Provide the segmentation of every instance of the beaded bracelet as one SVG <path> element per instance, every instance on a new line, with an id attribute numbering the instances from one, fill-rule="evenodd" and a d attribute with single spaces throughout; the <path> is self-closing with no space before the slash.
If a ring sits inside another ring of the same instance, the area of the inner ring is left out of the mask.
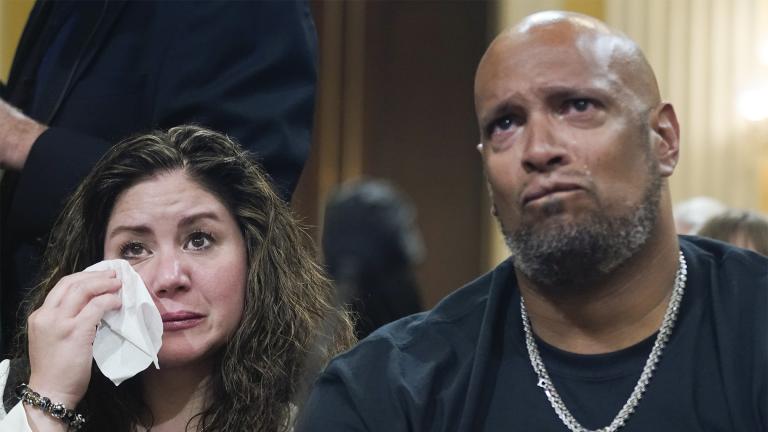
<path id="1" fill-rule="evenodd" d="M 26 383 L 22 383 L 15 390 L 17 397 L 24 403 L 40 409 L 46 413 L 62 421 L 71 429 L 76 431 L 81 429 L 86 421 L 84 417 L 72 410 L 68 409 L 62 404 L 52 403 L 49 398 L 43 397 L 38 393 L 32 390 Z"/>

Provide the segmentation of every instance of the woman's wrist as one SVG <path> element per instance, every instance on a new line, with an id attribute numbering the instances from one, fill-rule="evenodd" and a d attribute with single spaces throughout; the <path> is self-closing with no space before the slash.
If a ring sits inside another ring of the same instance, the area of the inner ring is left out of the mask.
<path id="1" fill-rule="evenodd" d="M 44 382 L 40 382 L 40 380 L 36 380 L 35 377 L 30 377 L 30 381 L 27 385 L 35 391 L 55 402 L 67 406 L 65 407 L 74 408 L 79 403 L 81 398 L 75 396 L 70 393 L 63 392 Z"/>
<path id="2" fill-rule="evenodd" d="M 21 403 L 28 425 L 31 431 L 36 432 L 69 432 L 69 427 L 67 425 L 37 408 Z"/>
<path id="3" fill-rule="evenodd" d="M 16 389 L 16 395 L 25 406 L 25 412 L 30 413 L 27 408 L 34 408 L 47 415 L 52 419 L 56 419 L 67 428 L 75 431 L 80 429 L 85 423 L 85 418 L 71 409 L 77 403 L 72 403 L 68 406 L 62 402 L 39 393 L 23 382 Z M 38 420 L 42 420 L 41 415 L 34 415 Z M 50 424 L 50 421 L 45 422 Z"/>

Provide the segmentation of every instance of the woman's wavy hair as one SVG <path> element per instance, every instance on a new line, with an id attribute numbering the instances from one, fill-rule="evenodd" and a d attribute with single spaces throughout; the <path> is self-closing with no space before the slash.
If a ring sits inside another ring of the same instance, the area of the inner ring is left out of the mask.
<path id="1" fill-rule="evenodd" d="M 223 350 L 211 380 L 210 405 L 187 424 L 205 431 L 278 431 L 291 429 L 291 412 L 311 372 L 304 370 L 307 365 L 321 366 L 333 355 L 348 347 L 354 340 L 348 315 L 335 303 L 333 287 L 317 262 L 313 244 L 288 207 L 273 190 L 266 176 L 249 154 L 226 136 L 197 126 L 181 126 L 126 139 L 113 147 L 104 155 L 70 198 L 56 223 L 43 259 L 42 277 L 27 308 L 27 315 L 40 306 L 48 293 L 63 276 L 79 271 L 102 259 L 106 227 L 113 207 L 120 194 L 132 186 L 154 176 L 179 170 L 219 198 L 233 214 L 245 239 L 249 264 L 243 319 Z M 140 381 L 135 377 L 116 387 L 94 366 L 88 391 L 78 407 L 88 418 L 87 430 L 130 431 L 139 423 L 140 413 L 147 410 L 141 399 Z M 22 355 L 27 353 L 27 333 L 22 333 L 19 348 Z"/>

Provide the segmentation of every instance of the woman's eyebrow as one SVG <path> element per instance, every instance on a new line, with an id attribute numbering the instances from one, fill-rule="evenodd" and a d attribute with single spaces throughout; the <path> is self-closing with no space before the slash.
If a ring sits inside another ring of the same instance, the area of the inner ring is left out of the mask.
<path id="1" fill-rule="evenodd" d="M 149 234 L 152 230 L 148 226 L 144 225 L 119 225 L 113 229 L 109 232 L 107 238 L 112 238 L 122 233 L 127 232 L 133 234 Z"/>
<path id="2" fill-rule="evenodd" d="M 122 233 L 127 232 L 133 234 L 147 234 L 152 232 L 152 229 L 148 226 L 143 224 L 133 225 L 125 224 L 127 225 L 120 225 L 109 231 L 107 238 L 112 238 Z M 187 226 L 192 225 L 202 219 L 209 219 L 215 221 L 220 221 L 221 217 L 214 211 L 203 211 L 201 212 L 192 214 L 184 217 L 179 221 L 178 226 Z"/>
<path id="3" fill-rule="evenodd" d="M 184 217 L 179 221 L 178 226 L 186 226 L 194 224 L 202 219 L 210 219 L 216 221 L 220 221 L 221 217 L 217 213 L 213 211 L 202 211 L 204 212 L 195 213 Z"/>

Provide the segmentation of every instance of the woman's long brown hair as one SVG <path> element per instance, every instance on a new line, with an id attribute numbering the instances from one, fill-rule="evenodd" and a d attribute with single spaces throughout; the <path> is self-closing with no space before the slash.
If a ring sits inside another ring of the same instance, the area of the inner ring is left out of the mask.
<path id="1" fill-rule="evenodd" d="M 291 410 L 301 386 L 307 378 L 306 365 L 318 366 L 354 342 L 349 317 L 335 304 L 333 286 L 318 263 L 312 241 L 297 222 L 289 208 L 273 190 L 266 176 L 250 155 L 226 136 L 197 126 L 182 126 L 127 139 L 110 149 L 69 199 L 53 230 L 43 261 L 42 277 L 27 308 L 27 314 L 40 307 L 48 292 L 63 276 L 79 271 L 102 259 L 105 231 L 114 203 L 122 192 L 145 179 L 163 173 L 180 170 L 218 197 L 235 216 L 246 242 L 249 265 L 243 319 L 235 333 L 220 354 L 217 367 L 211 378 L 210 399 L 206 408 L 187 424 L 201 431 L 279 431 L 290 429 Z M 141 399 L 140 381 L 135 377 L 116 387 L 94 366 L 88 391 L 78 407 L 88 418 L 87 431 L 131 431 L 149 414 Z M 27 333 L 20 334 L 19 355 L 27 355 Z"/>

